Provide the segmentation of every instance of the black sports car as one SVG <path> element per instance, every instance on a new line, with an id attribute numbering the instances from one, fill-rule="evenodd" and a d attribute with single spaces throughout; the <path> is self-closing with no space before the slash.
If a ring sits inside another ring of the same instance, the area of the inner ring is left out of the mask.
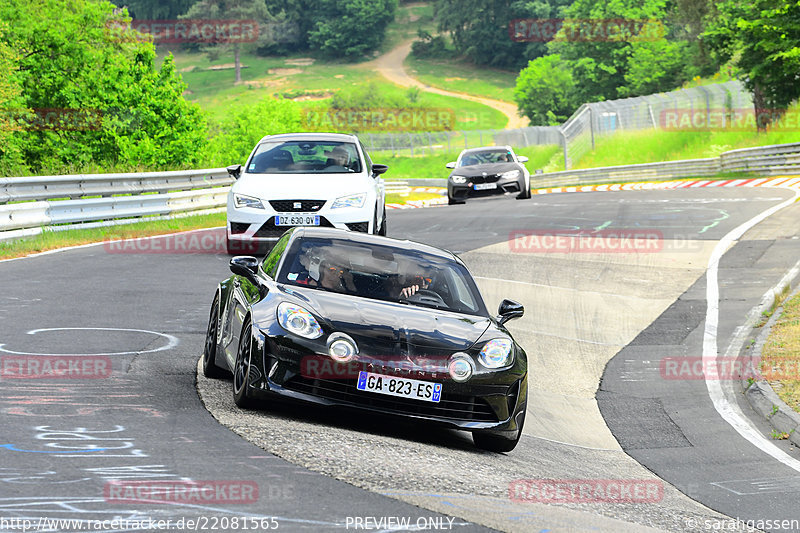
<path id="1" fill-rule="evenodd" d="M 448 193 L 448 200 L 450 205 L 463 203 L 467 198 L 509 193 L 518 193 L 516 199 L 526 199 L 531 198 L 530 184 L 530 175 L 523 163 L 527 162 L 528 158 L 524 156 L 517 156 L 510 146 L 497 146 L 470 149 L 462 151 L 457 161 L 448 163 L 446 167 L 454 170 L 449 176 L 447 185 Z"/>
<path id="2" fill-rule="evenodd" d="M 461 259 L 446 251 L 418 243 L 329 228 L 296 227 L 286 232 L 263 261 L 245 255 L 232 258 L 229 266 L 234 274 L 218 286 L 211 310 L 202 364 L 206 377 L 222 377 L 227 370 L 233 373 L 233 399 L 239 407 L 252 407 L 255 400 L 280 397 L 328 406 L 341 406 L 438 422 L 453 428 L 472 431 L 476 447 L 499 452 L 513 450 L 521 435 L 527 403 L 527 357 L 502 324 L 523 314 L 522 305 L 504 299 L 495 318 L 488 313 L 473 279 Z"/>

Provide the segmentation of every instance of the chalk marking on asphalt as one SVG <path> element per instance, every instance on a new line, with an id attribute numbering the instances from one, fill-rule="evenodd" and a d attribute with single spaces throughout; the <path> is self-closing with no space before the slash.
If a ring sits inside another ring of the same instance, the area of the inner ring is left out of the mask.
<path id="1" fill-rule="evenodd" d="M 180 343 L 178 338 L 168 334 L 147 330 L 138 329 L 120 328 L 84 327 L 65 327 L 61 328 L 42 328 L 28 331 L 27 334 L 34 335 L 40 332 L 76 330 L 111 331 L 116 331 L 146 333 L 166 338 L 168 342 L 166 345 L 159 348 L 134 351 L 83 354 L 73 354 L 61 353 L 57 354 L 47 353 L 42 353 L 20 352 L 6 349 L 4 344 L 0 344 L 0 352 L 10 353 L 16 355 L 47 356 L 84 356 L 88 357 L 102 355 L 107 356 L 128 355 L 150 353 L 168 350 L 176 346 Z"/>
<path id="2" fill-rule="evenodd" d="M 718 274 L 720 260 L 729 247 L 747 231 L 773 214 L 795 203 L 800 197 L 800 191 L 795 190 L 793 197 L 766 210 L 737 227 L 723 237 L 715 247 L 708 262 L 706 295 L 707 303 L 703 343 L 703 366 L 715 364 L 718 357 L 719 296 L 720 297 Z M 790 456 L 767 439 L 755 428 L 737 405 L 727 401 L 721 385 L 721 380 L 708 379 L 705 375 L 706 387 L 715 409 L 719 414 L 733 429 L 754 446 L 790 468 L 800 472 L 800 461 Z"/>

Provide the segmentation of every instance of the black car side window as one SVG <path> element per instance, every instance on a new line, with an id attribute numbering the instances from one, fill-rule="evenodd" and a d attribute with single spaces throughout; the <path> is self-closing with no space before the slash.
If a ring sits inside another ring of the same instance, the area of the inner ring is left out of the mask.
<path id="1" fill-rule="evenodd" d="M 274 280 L 276 276 L 278 265 L 289 240 L 290 234 L 287 234 L 279 239 L 264 261 L 262 268 L 267 275 Z"/>

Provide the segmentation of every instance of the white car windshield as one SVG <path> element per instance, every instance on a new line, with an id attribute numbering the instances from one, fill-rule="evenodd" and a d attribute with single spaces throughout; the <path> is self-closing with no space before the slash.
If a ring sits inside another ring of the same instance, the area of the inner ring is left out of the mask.
<path id="1" fill-rule="evenodd" d="M 464 153 L 459 161 L 458 168 L 462 167 L 482 164 L 495 163 L 515 162 L 511 152 L 504 150 L 488 150 L 486 151 L 477 151 Z"/>
<path id="2" fill-rule="evenodd" d="M 334 141 L 314 141 L 296 140 L 294 141 L 271 141 L 260 143 L 247 166 L 247 172 L 253 174 L 295 174 L 358 173 L 362 171 L 362 163 L 354 143 Z"/>

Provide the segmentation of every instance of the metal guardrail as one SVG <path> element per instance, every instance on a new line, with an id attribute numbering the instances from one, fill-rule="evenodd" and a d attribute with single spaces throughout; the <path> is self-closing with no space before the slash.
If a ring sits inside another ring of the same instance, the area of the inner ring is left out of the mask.
<path id="1" fill-rule="evenodd" d="M 226 204 L 229 185 L 234 181 L 224 168 L 203 170 L 160 172 L 0 178 L 0 241 L 38 234 L 45 226 L 55 230 L 72 228 L 76 224 L 86 227 L 118 224 L 121 219 L 134 219 L 127 222 L 134 222 L 143 216 L 164 217 L 221 210 Z"/>
<path id="2" fill-rule="evenodd" d="M 223 168 L 191 171 L 6 178 L 0 178 L 0 241 L 41 233 L 45 227 L 54 230 L 111 225 L 138 221 L 143 217 L 170 217 L 222 210 L 226 204 L 229 186 L 233 181 Z M 761 176 L 784 174 L 800 174 L 800 143 L 731 150 L 713 158 L 673 161 L 556 172 L 532 176 L 532 187 L 557 187 L 650 180 L 665 180 L 692 177 L 709 177 L 724 173 L 746 173 Z M 386 183 L 386 191 L 403 194 L 411 190 L 408 182 L 391 181 Z"/>
<path id="3" fill-rule="evenodd" d="M 762 176 L 772 176 L 782 174 L 800 174 L 800 143 L 794 143 L 733 150 L 722 153 L 719 157 L 700 159 L 672 161 L 554 172 L 532 176 L 531 183 L 533 187 L 558 187 L 578 185 L 599 184 L 649 180 L 664 180 L 694 177 L 708 177 L 726 173 L 744 173 Z"/>

